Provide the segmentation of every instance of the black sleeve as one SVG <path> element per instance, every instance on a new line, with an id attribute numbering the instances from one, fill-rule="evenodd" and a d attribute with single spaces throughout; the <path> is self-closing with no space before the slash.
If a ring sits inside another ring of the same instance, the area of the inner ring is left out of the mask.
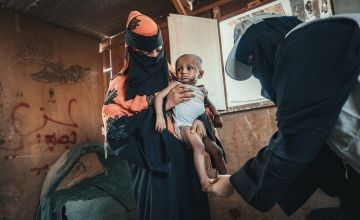
<path id="1" fill-rule="evenodd" d="M 156 132 L 154 128 L 155 124 L 155 113 L 153 108 L 149 108 L 144 110 L 133 116 L 127 117 L 124 116 L 119 118 L 114 119 L 110 118 L 107 122 L 107 127 L 106 142 L 114 154 L 122 157 L 129 161 L 153 172 L 168 173 L 170 169 L 171 162 L 170 157 L 168 152 L 169 138 L 173 138 L 166 130 L 160 134 Z"/>
<path id="2" fill-rule="evenodd" d="M 247 161 L 243 167 L 242 167 L 230 177 L 231 183 L 239 194 L 243 197 L 248 204 L 261 211 L 265 212 L 272 208 L 281 198 L 283 194 L 308 165 L 316 156 L 323 144 L 328 132 L 312 131 L 309 131 L 299 134 L 284 135 L 280 132 L 275 133 L 271 139 L 268 146 L 261 149 L 255 157 Z"/>

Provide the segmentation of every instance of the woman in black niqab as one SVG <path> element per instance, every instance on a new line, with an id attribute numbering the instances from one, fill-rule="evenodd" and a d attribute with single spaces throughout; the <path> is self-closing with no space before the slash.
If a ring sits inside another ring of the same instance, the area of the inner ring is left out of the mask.
<path id="1" fill-rule="evenodd" d="M 155 112 L 150 99 L 155 93 L 160 91 L 168 85 L 169 73 L 168 64 L 162 46 L 162 40 L 159 28 L 151 18 L 133 10 L 129 15 L 125 36 L 127 53 L 123 68 L 120 73 L 111 80 L 106 100 L 103 106 L 102 112 L 105 128 L 107 149 L 114 154 L 122 157 L 128 161 L 132 187 L 136 203 L 136 218 L 140 220 L 185 220 L 210 219 L 207 194 L 201 191 L 200 185 L 192 159 L 192 152 L 186 149 L 182 142 L 176 138 L 166 129 L 160 134 L 155 131 Z M 182 100 L 188 98 L 183 96 Z"/>

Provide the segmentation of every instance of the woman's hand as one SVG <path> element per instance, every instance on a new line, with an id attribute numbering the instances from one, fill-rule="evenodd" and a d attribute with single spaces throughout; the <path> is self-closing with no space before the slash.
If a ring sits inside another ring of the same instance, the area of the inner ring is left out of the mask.
<path id="1" fill-rule="evenodd" d="M 193 134 L 196 132 L 201 139 L 204 139 L 202 138 L 206 137 L 206 131 L 204 125 L 200 120 L 196 119 L 193 123 L 190 129 L 190 133 Z"/>
<path id="2" fill-rule="evenodd" d="M 192 89 L 186 87 L 182 84 L 178 84 L 172 89 L 171 90 L 167 96 L 167 101 L 165 106 L 166 110 L 167 111 L 171 109 L 177 105 L 178 104 L 189 100 L 195 96 Z"/>

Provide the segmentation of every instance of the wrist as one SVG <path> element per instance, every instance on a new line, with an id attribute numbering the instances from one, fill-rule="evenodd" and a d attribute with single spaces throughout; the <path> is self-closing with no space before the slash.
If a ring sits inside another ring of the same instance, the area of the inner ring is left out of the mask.
<path id="1" fill-rule="evenodd" d="M 167 100 L 165 104 L 165 110 L 168 111 L 172 109 L 175 105 L 173 105 L 173 103 L 171 101 Z"/>
<path id="2" fill-rule="evenodd" d="M 153 95 L 146 95 L 146 100 L 148 104 L 148 106 L 150 106 L 154 104 L 154 100 L 155 96 Z"/>

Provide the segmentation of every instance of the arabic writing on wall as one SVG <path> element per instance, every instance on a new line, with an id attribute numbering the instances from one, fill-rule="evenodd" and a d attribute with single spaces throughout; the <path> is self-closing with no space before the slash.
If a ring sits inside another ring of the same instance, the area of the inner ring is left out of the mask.
<path id="1" fill-rule="evenodd" d="M 43 112 L 40 125 L 36 127 L 31 127 L 31 125 L 22 126 L 21 122 L 23 118 L 21 117 L 30 117 L 34 112 L 29 103 L 23 102 L 18 103 L 12 110 L 11 115 L 11 125 L 18 140 L 14 146 L 7 142 L 6 138 L 2 139 L 0 143 L 0 149 L 8 154 L 3 157 L 6 160 L 10 160 L 35 156 L 33 155 L 21 155 L 21 151 L 24 150 L 25 142 L 27 147 L 29 145 L 29 139 L 34 139 L 33 143 L 39 147 L 45 145 L 49 152 L 55 151 L 55 147 L 63 147 L 69 149 L 73 145 L 77 143 L 77 131 L 78 125 L 75 121 L 71 113 L 74 105 L 77 101 L 76 99 L 69 99 L 67 107 L 67 115 L 68 121 L 62 121 L 47 115 L 45 109 L 41 107 L 39 111 Z M 30 168 L 30 172 L 35 172 L 37 177 L 48 169 L 49 165 L 46 164 L 40 167 L 34 167 Z M 62 127 L 67 127 L 66 132 L 63 133 L 51 131 L 45 127 L 50 124 L 56 125 L 57 130 Z M 28 112 L 28 115 L 24 116 L 24 112 Z"/>

